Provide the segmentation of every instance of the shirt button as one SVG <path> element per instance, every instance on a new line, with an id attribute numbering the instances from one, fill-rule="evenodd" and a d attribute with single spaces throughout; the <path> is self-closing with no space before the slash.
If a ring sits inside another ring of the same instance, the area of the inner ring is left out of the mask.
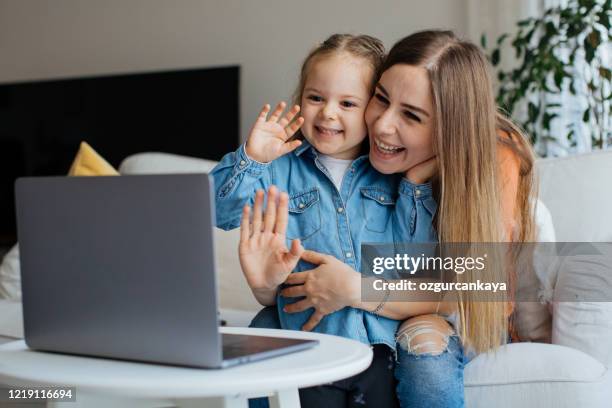
<path id="1" fill-rule="evenodd" d="M 338 207 L 337 210 L 340 214 L 341 213 L 344 211 L 342 207 Z"/>
<path id="2" fill-rule="evenodd" d="M 242 168 L 246 163 L 244 160 L 241 160 L 239 163 Z"/>
<path id="3" fill-rule="evenodd" d="M 380 201 L 385 201 L 385 197 L 384 196 L 380 196 Z"/>
<path id="4" fill-rule="evenodd" d="M 298 206 L 300 209 L 303 209 L 305 205 L 303 203 L 299 203 Z"/>
<path id="5" fill-rule="evenodd" d="M 351 252 L 347 252 L 346 255 L 347 258 L 351 258 L 352 257 L 352 253 Z"/>

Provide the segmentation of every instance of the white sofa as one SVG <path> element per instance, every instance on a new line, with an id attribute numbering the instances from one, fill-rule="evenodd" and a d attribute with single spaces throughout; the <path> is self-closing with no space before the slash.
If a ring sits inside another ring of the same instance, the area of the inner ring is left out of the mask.
<path id="1" fill-rule="evenodd" d="M 531 342 L 506 345 L 493 353 L 478 356 L 465 367 L 466 407 L 610 407 L 612 402 L 612 303 L 591 304 L 597 317 L 595 321 L 589 316 L 589 338 L 581 338 L 585 322 L 572 318 L 573 305 L 566 311 L 563 304 L 554 304 L 552 321 L 545 306 L 534 304 L 534 313 L 540 317 L 533 327 L 524 328 L 533 333 L 532 339 L 552 339 L 553 344 Z M 612 206 L 612 187 L 608 184 L 612 176 L 612 151 L 555 159 L 540 160 L 538 164 L 540 176 L 540 198 L 550 210 L 558 241 L 581 241 L 612 242 L 612 217 L 606 216 Z M 223 317 L 231 325 L 246 325 L 259 307 L 242 277 L 237 257 L 237 231 L 227 232 L 216 230 L 220 301 Z M 177 172 L 207 172 L 214 166 L 214 162 L 199 159 L 159 153 L 142 153 L 127 158 L 120 166 L 121 174 L 135 174 Z M 0 296 L 13 296 L 12 300 L 0 300 L 0 336 L 22 337 L 21 312 L 18 295 L 14 294 L 19 285 L 17 251 L 11 251 L 5 258 L 0 270 Z"/>

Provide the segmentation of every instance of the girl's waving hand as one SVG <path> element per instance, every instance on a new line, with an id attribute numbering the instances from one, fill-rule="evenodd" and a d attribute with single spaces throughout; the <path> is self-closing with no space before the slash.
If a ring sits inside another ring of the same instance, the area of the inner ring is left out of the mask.
<path id="1" fill-rule="evenodd" d="M 302 125 L 305 120 L 301 117 L 293 120 L 300 110 L 300 106 L 296 105 L 287 112 L 286 114 L 282 115 L 286 105 L 285 102 L 280 102 L 269 117 L 267 116 L 271 109 L 269 104 L 264 105 L 250 132 L 246 145 L 246 151 L 249 157 L 259 162 L 265 163 L 270 162 L 283 155 L 292 151 L 301 144 L 301 140 L 294 140 L 288 141 L 288 139 L 296 133 Z"/>

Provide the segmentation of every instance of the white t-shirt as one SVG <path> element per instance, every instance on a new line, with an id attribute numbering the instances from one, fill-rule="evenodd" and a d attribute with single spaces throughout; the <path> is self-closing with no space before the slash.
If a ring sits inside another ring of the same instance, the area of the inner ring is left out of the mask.
<path id="1" fill-rule="evenodd" d="M 330 174 L 333 181 L 337 189 L 340 190 L 342 181 L 345 173 L 353 160 L 349 159 L 339 159 L 326 155 L 320 154 L 319 157 L 320 162 L 323 164 Z"/>

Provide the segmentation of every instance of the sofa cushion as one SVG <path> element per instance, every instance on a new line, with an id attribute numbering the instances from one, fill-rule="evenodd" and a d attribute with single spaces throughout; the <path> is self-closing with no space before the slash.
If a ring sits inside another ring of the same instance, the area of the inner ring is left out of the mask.
<path id="1" fill-rule="evenodd" d="M 19 250 L 18 245 L 14 245 L 4 256 L 0 265 L 0 300 L 5 299 L 17 302 L 21 300 L 21 280 L 20 273 Z"/>
<path id="2" fill-rule="evenodd" d="M 497 351 L 481 354 L 468 363 L 465 370 L 465 383 L 466 387 L 486 385 L 526 383 L 545 381 L 567 382 L 565 381 L 595 382 L 600 381 L 607 372 L 606 367 L 600 362 L 583 352 L 565 346 L 537 343 L 512 343 L 500 347 Z"/>
<path id="3" fill-rule="evenodd" d="M 4 336 L 12 338 L 23 338 L 23 328 L 22 307 L 22 303 L 18 301 L 12 301 L 0 299 L 0 336 L 4 337 Z"/>
<path id="4" fill-rule="evenodd" d="M 122 174 L 154 174 L 177 173 L 209 173 L 218 162 L 208 160 L 165 153 L 153 152 L 148 153 L 140 153 L 129 156 L 120 164 L 119 171 Z"/>
<path id="5" fill-rule="evenodd" d="M 552 342 L 558 344 L 584 351 L 605 364 L 608 368 L 612 368 L 612 302 L 554 302 L 553 307 L 553 319 Z"/>
<path id="6" fill-rule="evenodd" d="M 76 156 L 68 172 L 68 176 L 93 176 L 114 175 L 118 175 L 120 174 L 87 143 L 82 141 Z"/>
<path id="7" fill-rule="evenodd" d="M 612 367 L 612 244 L 608 243 L 573 244 L 567 255 L 562 258 L 555 289 L 553 308 L 553 321 L 552 342 L 563 345 L 581 350 L 601 361 L 608 367 Z"/>
<path id="8" fill-rule="evenodd" d="M 505 407 L 605 407 L 609 402 L 612 391 L 612 374 L 601 363 L 583 352 L 566 347 L 556 345 L 533 343 L 516 343 L 503 346 L 495 352 L 479 355 L 465 367 L 465 379 L 466 407 L 474 408 Z"/>
<path id="9" fill-rule="evenodd" d="M 612 177 L 612 150 L 559 158 L 542 159 L 537 162 L 539 177 L 540 198 L 546 205 L 550 211 L 555 224 L 556 237 L 559 242 L 612 242 L 612 217 L 603 215 L 607 209 L 612 208 L 612 187 L 609 181 Z"/>

